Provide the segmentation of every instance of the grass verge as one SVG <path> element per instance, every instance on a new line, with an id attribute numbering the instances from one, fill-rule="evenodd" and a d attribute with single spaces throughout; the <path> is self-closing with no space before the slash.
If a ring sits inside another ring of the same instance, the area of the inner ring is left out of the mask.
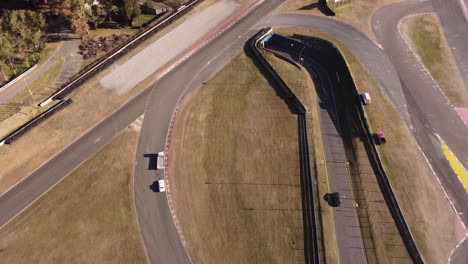
<path id="1" fill-rule="evenodd" d="M 285 29 L 276 30 L 281 34 L 289 36 L 293 32 L 318 37 L 332 42 L 339 48 L 346 59 L 357 87 L 362 92 L 366 91 L 370 93 L 373 99 L 373 103 L 365 108 L 373 128 L 385 131 L 388 142 L 384 146 L 378 147 L 397 197 L 406 220 L 425 259 L 429 263 L 445 263 L 456 243 L 454 222 L 458 219 L 419 148 L 416 141 L 410 131 L 404 123 L 399 113 L 387 98 L 380 85 L 345 45 L 338 40 L 324 33 L 305 29 Z M 384 226 L 384 221 L 388 221 L 389 214 L 386 219 L 381 217 L 382 227 L 373 231 L 378 233 L 373 236 L 375 240 L 388 229 Z M 376 250 L 382 252 L 387 251 L 393 240 L 388 240 L 379 245 L 376 241 Z M 369 215 L 372 211 L 379 212 L 381 208 L 377 206 L 373 208 L 368 207 Z M 394 248 L 396 254 L 403 251 Z M 372 192 L 367 193 L 371 199 Z M 386 239 L 384 235 L 379 237 Z M 393 257 L 398 258 L 398 254 Z"/>
<path id="2" fill-rule="evenodd" d="M 54 156 L 120 107 L 140 93 L 156 81 L 157 72 L 142 82 L 125 95 L 119 95 L 104 89 L 98 81 L 111 71 L 112 67 L 108 67 L 71 94 L 74 103 L 57 113 L 47 120 L 31 130 L 28 134 L 11 145 L 0 147 L 0 168 L 0 194 L 6 190 L 38 168 L 51 157 Z M 137 47 L 115 63 L 113 67 L 116 67 L 141 51 L 146 47 L 183 22 L 189 15 L 199 11 L 213 3 L 215 0 L 206 0 L 196 7 L 185 16 Z M 245 5 L 249 4 L 251 0 L 238 0 Z M 67 133 L 62 132 L 67 128 Z"/>
<path id="3" fill-rule="evenodd" d="M 145 263 L 146 257 L 140 241 L 132 199 L 133 188 L 132 183 L 133 162 L 135 155 L 138 133 L 133 130 L 127 129 L 108 144 L 108 145 L 79 167 L 12 221 L 0 230 L 0 259 L 5 263 L 130 263 Z"/>
<path id="4" fill-rule="evenodd" d="M 265 57 L 276 71 L 283 79 L 288 86 L 308 110 L 307 114 L 308 128 L 310 144 L 310 150 L 313 169 L 316 178 L 317 188 L 315 191 L 316 197 L 317 215 L 320 219 L 319 228 L 319 238 L 321 243 L 322 253 L 321 259 L 329 263 L 338 263 L 339 259 L 333 215 L 333 210 L 321 197 L 330 192 L 328 177 L 327 176 L 325 166 L 322 166 L 322 161 L 325 160 L 320 129 L 318 125 L 319 120 L 318 113 L 316 108 L 317 104 L 317 99 L 313 81 L 305 69 L 296 67 L 291 63 L 277 57 L 271 53 L 262 51 Z"/>
<path id="5" fill-rule="evenodd" d="M 443 33 L 440 23 L 436 14 L 423 14 L 406 17 L 402 20 L 401 27 L 403 36 L 420 59 L 429 72 L 434 78 L 442 90 L 453 104 L 458 107 L 468 107 L 468 94 L 464 86 L 463 81 L 458 70 L 453 57 Z"/>
<path id="6" fill-rule="evenodd" d="M 0 125 L 2 130 L 11 130 L 12 128 L 5 124 L 6 118 L 10 119 L 16 116 L 22 116 L 21 112 L 28 114 L 28 121 L 36 116 L 31 116 L 31 114 L 38 113 L 45 111 L 45 108 L 38 109 L 38 111 L 32 112 L 30 111 L 26 112 L 20 109 L 25 105 L 30 105 L 25 108 L 36 108 L 35 103 L 45 96 L 47 96 L 49 92 L 53 90 L 56 81 L 60 73 L 64 61 L 65 60 L 61 59 L 46 72 L 43 76 L 32 83 L 25 89 L 18 94 L 12 99 L 11 98 L 10 103 L 0 106 L 0 121 L 4 121 Z M 25 120 L 24 118 L 20 118 L 17 120 Z"/>
<path id="7" fill-rule="evenodd" d="M 177 216 L 187 243 L 189 253 L 194 263 L 288 263 L 304 261 L 304 253 L 299 161 L 298 128 L 298 120 L 249 58 L 242 53 L 210 80 L 197 92 L 186 97 L 178 114 L 172 143 L 171 168 L 173 198 Z"/>

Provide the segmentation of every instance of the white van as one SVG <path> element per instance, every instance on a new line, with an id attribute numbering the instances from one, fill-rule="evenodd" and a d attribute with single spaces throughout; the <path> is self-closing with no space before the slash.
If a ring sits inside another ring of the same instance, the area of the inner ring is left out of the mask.
<path id="1" fill-rule="evenodd" d="M 361 93 L 361 98 L 364 105 L 367 105 L 371 103 L 371 98 L 369 93 L 363 93 L 362 95 Z"/>

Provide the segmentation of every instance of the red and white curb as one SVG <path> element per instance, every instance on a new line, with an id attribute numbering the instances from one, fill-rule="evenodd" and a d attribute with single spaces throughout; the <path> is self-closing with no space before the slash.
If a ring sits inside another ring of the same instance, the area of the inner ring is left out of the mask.
<path id="1" fill-rule="evenodd" d="M 241 14 L 236 17 L 229 22 L 225 24 L 217 31 L 212 34 L 206 39 L 201 42 L 187 53 L 161 72 L 156 76 L 156 80 L 160 80 L 164 76 L 190 57 L 217 37 L 230 28 L 240 20 L 243 18 L 265 1 L 266 0 L 259 0 L 248 8 L 244 10 Z"/>
<path id="2" fill-rule="evenodd" d="M 179 107 L 182 102 L 184 97 L 182 97 L 179 101 L 172 115 L 167 135 L 166 139 L 165 150 L 165 162 L 164 177 L 166 189 L 166 195 L 171 213 L 173 220 L 175 226 L 181 241 L 189 257 L 186 247 L 186 242 L 179 224 L 175 211 L 171 194 L 169 173 L 170 167 L 169 165 L 170 149 L 172 138 L 173 130 L 175 122 Z"/>
<path id="3" fill-rule="evenodd" d="M 414 56 L 418 62 L 419 66 L 426 75 L 431 79 L 434 84 L 445 98 L 447 102 L 448 105 L 452 107 L 452 108 L 457 114 L 466 126 L 468 126 L 468 125 L 462 116 L 456 110 L 456 108 L 452 103 L 436 81 L 430 73 L 429 71 L 423 63 L 420 57 L 419 56 L 411 46 L 401 32 L 401 24 L 403 20 L 404 19 L 410 17 L 422 15 L 433 14 L 432 12 L 424 12 L 426 13 L 421 13 L 413 14 L 406 16 L 399 21 L 397 26 L 398 32 L 400 36 L 408 48 Z"/>
<path id="4" fill-rule="evenodd" d="M 464 122 L 464 124 L 468 126 L 468 108 L 465 108 L 455 107 L 455 109 L 457 113 Z"/>
<path id="5" fill-rule="evenodd" d="M 166 195 L 173 220 L 175 226 L 181 241 L 188 256 L 191 262 L 190 256 L 187 250 L 187 243 L 183 234 L 177 218 L 171 194 L 170 165 L 169 161 L 173 131 L 177 114 L 180 106 L 185 96 L 182 96 L 177 105 L 173 113 L 170 123 L 166 139 L 165 152 L 165 164 L 164 177 L 166 189 Z M 160 79 L 172 70 L 190 57 L 213 40 L 231 27 L 251 12 L 266 0 L 260 0 L 255 3 L 246 9 L 240 14 L 236 17 L 227 23 L 223 25 L 220 29 L 212 34 L 206 39 L 198 44 L 198 45 L 176 61 L 163 71 L 158 74 L 156 78 L 158 80 Z"/>

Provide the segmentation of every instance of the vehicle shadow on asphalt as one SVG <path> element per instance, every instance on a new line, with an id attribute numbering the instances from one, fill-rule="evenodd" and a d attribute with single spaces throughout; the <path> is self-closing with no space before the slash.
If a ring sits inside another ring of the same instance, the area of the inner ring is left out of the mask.
<path id="1" fill-rule="evenodd" d="M 144 154 L 144 157 L 147 158 L 148 158 L 148 166 L 147 170 L 156 170 L 157 168 L 157 160 L 158 154 L 156 153 L 152 154 Z"/>

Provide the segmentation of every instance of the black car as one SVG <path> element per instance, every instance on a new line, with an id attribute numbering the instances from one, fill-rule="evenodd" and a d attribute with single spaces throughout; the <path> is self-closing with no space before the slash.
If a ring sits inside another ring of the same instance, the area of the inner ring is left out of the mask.
<path id="1" fill-rule="evenodd" d="M 338 192 L 333 192 L 335 193 L 328 193 L 324 195 L 324 200 L 327 201 L 328 204 L 333 207 L 339 207 L 341 205 L 341 201 L 340 196 Z"/>

